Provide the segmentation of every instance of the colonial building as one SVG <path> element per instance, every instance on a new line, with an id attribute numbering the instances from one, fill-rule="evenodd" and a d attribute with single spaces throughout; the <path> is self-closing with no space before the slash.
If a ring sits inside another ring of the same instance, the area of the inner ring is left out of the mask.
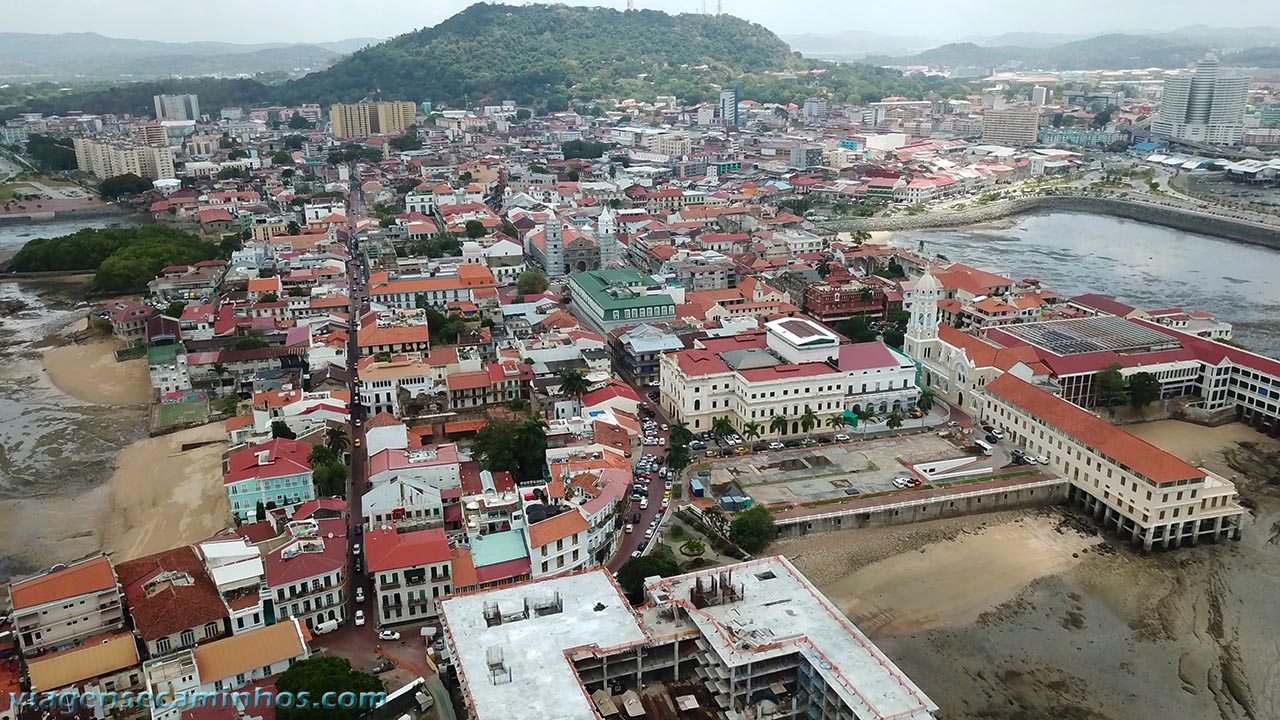
<path id="1" fill-rule="evenodd" d="M 364 538 L 368 570 L 375 584 L 376 619 L 379 626 L 388 626 L 411 622 L 425 622 L 437 616 L 437 600 L 452 592 L 450 547 L 443 530 L 438 528 L 399 533 L 394 528 L 384 527 L 365 533 Z"/>

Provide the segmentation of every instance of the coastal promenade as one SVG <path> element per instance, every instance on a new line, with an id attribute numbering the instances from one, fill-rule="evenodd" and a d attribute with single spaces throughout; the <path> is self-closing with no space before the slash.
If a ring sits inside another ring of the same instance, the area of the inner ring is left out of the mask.
<path id="1" fill-rule="evenodd" d="M 1163 197 L 1143 193 L 1109 194 L 1094 192 L 1060 190 L 1056 192 L 996 201 L 986 205 L 958 210 L 941 209 L 914 215 L 833 220 L 817 223 L 821 229 L 839 232 L 859 230 L 874 231 L 902 231 L 967 226 L 1035 212 L 1078 212 L 1108 215 L 1222 238 L 1239 242 L 1280 249 L 1280 218 L 1183 201 L 1173 197 Z"/>

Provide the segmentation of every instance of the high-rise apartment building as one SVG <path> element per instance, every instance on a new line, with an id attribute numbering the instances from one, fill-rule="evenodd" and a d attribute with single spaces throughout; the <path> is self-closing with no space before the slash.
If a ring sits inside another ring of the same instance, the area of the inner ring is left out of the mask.
<path id="1" fill-rule="evenodd" d="M 1032 105 L 1038 107 L 1042 107 L 1046 105 L 1050 96 L 1050 92 L 1049 88 L 1039 85 L 1033 86 L 1032 95 Z"/>
<path id="2" fill-rule="evenodd" d="M 1031 145 L 1037 142 L 1040 113 L 1038 108 L 1026 106 L 1018 106 L 999 109 L 987 109 L 983 115 L 983 143 L 1019 147 Z"/>
<path id="3" fill-rule="evenodd" d="M 145 178 L 160 179 L 176 177 L 173 150 L 167 146 L 157 146 L 138 145 L 125 142 L 110 142 L 84 138 L 75 138 L 73 142 L 78 169 L 102 179 L 129 173 Z"/>
<path id="4" fill-rule="evenodd" d="M 411 102 L 398 101 L 348 104 L 334 104 L 330 110 L 331 132 L 335 138 L 358 138 L 401 131 L 414 124 L 416 117 L 416 105 Z"/>
<path id="5" fill-rule="evenodd" d="M 730 88 L 721 92 L 719 98 L 719 116 L 722 124 L 726 127 L 737 126 L 740 120 L 739 113 L 739 93 L 737 88 Z"/>
<path id="6" fill-rule="evenodd" d="M 1209 55 L 1197 63 L 1191 74 L 1165 78 L 1160 111 L 1152 121 L 1152 132 L 1159 136 L 1175 140 L 1222 145 L 1239 145 L 1243 142 L 1244 128 L 1243 121 L 1249 82 L 1248 77 L 1223 74 L 1215 56 Z"/>
<path id="7" fill-rule="evenodd" d="M 199 120 L 200 114 L 198 95 L 192 94 L 170 95 L 165 94 L 152 96 L 155 109 L 155 116 L 157 120 Z"/>

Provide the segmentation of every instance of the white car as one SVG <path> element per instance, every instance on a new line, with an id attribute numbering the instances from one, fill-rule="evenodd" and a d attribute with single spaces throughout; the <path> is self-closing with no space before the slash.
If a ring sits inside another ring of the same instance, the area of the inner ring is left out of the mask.
<path id="1" fill-rule="evenodd" d="M 391 641 L 399 640 L 401 636 L 399 632 L 388 630 L 382 630 L 378 632 L 378 640 Z"/>
<path id="2" fill-rule="evenodd" d="M 353 555 L 359 556 L 361 552 L 361 547 L 360 543 L 354 543 L 352 549 Z"/>
<path id="3" fill-rule="evenodd" d="M 358 603 L 363 603 L 365 600 L 365 595 L 363 587 L 357 587 L 355 593 L 355 601 Z"/>
<path id="4" fill-rule="evenodd" d="M 631 557 L 633 558 L 637 558 L 641 556 L 642 555 L 642 551 L 638 549 L 632 552 Z"/>
<path id="5" fill-rule="evenodd" d="M 648 505 L 648 498 L 641 498 L 639 506 L 641 510 L 647 509 Z"/>
<path id="6" fill-rule="evenodd" d="M 357 609 L 355 613 L 354 620 L 355 626 L 359 627 L 365 625 L 365 615 L 362 609 Z"/>
<path id="7" fill-rule="evenodd" d="M 624 527 L 624 532 L 628 534 L 632 533 L 635 527 L 631 524 L 626 524 Z"/>
<path id="8" fill-rule="evenodd" d="M 645 533 L 645 538 L 650 539 L 653 537 L 655 530 L 653 527 L 649 527 Z"/>
<path id="9" fill-rule="evenodd" d="M 900 489 L 905 489 L 910 487 L 912 485 L 908 479 L 899 477 L 893 480 L 893 485 Z"/>
<path id="10" fill-rule="evenodd" d="M 837 434 L 834 438 L 836 442 L 846 442 L 850 440 L 850 436 L 846 434 Z"/>
<path id="11" fill-rule="evenodd" d="M 768 449 L 771 450 L 782 450 L 784 447 L 783 443 L 777 441 L 769 442 Z"/>
<path id="12" fill-rule="evenodd" d="M 1049 465 L 1049 459 L 1045 456 L 1041 455 L 1034 458 L 1035 462 L 1041 465 Z"/>

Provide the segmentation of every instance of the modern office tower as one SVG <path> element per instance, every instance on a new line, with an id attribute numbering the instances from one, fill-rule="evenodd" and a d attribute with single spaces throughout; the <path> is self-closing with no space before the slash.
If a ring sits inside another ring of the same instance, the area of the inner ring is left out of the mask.
<path id="1" fill-rule="evenodd" d="M 1160 111 L 1152 121 L 1152 132 L 1158 136 L 1174 140 L 1221 145 L 1238 145 L 1242 143 L 1244 132 L 1244 114 L 1248 91 L 1249 78 L 1224 74 L 1215 56 L 1209 55 L 1197 63 L 1191 74 L 1165 78 Z"/>

